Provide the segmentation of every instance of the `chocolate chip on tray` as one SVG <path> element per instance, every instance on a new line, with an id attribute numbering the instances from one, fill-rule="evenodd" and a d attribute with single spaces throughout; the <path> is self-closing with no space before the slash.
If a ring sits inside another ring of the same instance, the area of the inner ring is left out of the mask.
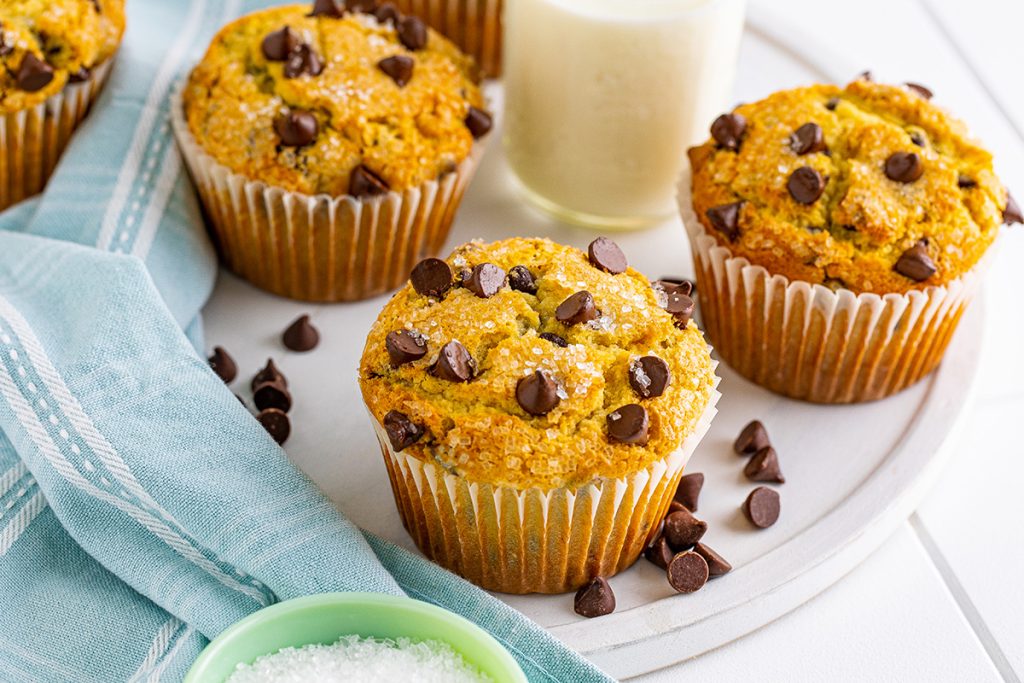
<path id="1" fill-rule="evenodd" d="M 431 374 L 439 378 L 454 382 L 469 382 L 476 376 L 477 364 L 465 346 L 458 341 L 453 340 L 443 346 L 436 361 L 430 370 Z"/>
<path id="2" fill-rule="evenodd" d="M 491 114 L 486 111 L 470 105 L 466 116 L 464 122 L 467 128 L 474 139 L 478 139 L 488 134 L 493 126 L 493 118 Z"/>
<path id="3" fill-rule="evenodd" d="M 585 290 L 574 293 L 564 300 L 556 309 L 556 319 L 563 324 L 572 325 L 583 323 L 596 319 L 599 315 L 593 296 Z"/>
<path id="4" fill-rule="evenodd" d="M 746 120 L 742 115 L 734 113 L 723 114 L 716 118 L 711 127 L 710 131 L 713 139 L 723 148 L 735 151 L 739 148 L 742 137 L 746 127 Z"/>
<path id="5" fill-rule="evenodd" d="M 693 593 L 705 585 L 709 577 L 709 567 L 705 559 L 699 554 L 693 551 L 687 551 L 676 554 L 669 563 L 666 571 L 669 584 L 679 593 Z"/>
<path id="6" fill-rule="evenodd" d="M 404 87 L 411 79 L 413 74 L 415 62 L 412 58 L 404 55 L 395 55 L 381 60 L 377 63 L 378 69 L 391 78 L 398 87 Z"/>
<path id="7" fill-rule="evenodd" d="M 562 336 L 552 333 L 544 332 L 539 334 L 539 338 L 543 339 L 559 347 L 564 348 L 568 347 L 568 343 Z"/>
<path id="8" fill-rule="evenodd" d="M 272 359 L 268 358 L 266 365 L 259 371 L 255 374 L 250 383 L 250 388 L 254 391 L 260 385 L 269 382 L 279 382 L 287 387 L 287 380 L 274 363 Z"/>
<path id="9" fill-rule="evenodd" d="M 394 450 L 400 452 L 420 439 L 424 433 L 423 428 L 412 422 L 408 416 L 398 410 L 391 410 L 384 416 L 383 423 L 384 429 Z"/>
<path id="10" fill-rule="evenodd" d="M 286 146 L 297 147 L 308 145 L 316 139 L 318 132 L 318 124 L 316 118 L 309 112 L 296 110 L 292 110 L 274 119 L 273 126 L 282 144 Z"/>
<path id="11" fill-rule="evenodd" d="M 282 341 L 285 347 L 292 351 L 305 352 L 313 349 L 318 345 L 320 338 L 318 330 L 314 327 L 310 321 L 309 316 L 304 314 L 297 319 L 286 329 L 282 335 Z"/>
<path id="12" fill-rule="evenodd" d="M 670 513 L 664 520 L 664 536 L 672 548 L 677 551 L 681 551 L 691 547 L 703 537 L 707 530 L 708 524 L 704 521 L 698 519 L 686 509 Z"/>
<path id="13" fill-rule="evenodd" d="M 697 473 L 685 474 L 681 478 L 674 497 L 674 501 L 679 503 L 691 512 L 697 512 L 699 498 L 704 482 L 704 473 Z"/>
<path id="14" fill-rule="evenodd" d="M 598 237 L 588 245 L 588 257 L 591 264 L 595 267 L 608 273 L 617 274 L 625 272 L 628 266 L 627 259 L 618 245 L 613 241 L 605 237 Z"/>
<path id="15" fill-rule="evenodd" d="M 516 389 L 516 399 L 520 406 L 528 413 L 535 416 L 545 415 L 558 406 L 561 400 L 558 394 L 558 384 L 547 374 L 539 369 L 530 375 L 519 380 Z"/>
<path id="16" fill-rule="evenodd" d="M 787 188 L 792 198 L 800 204 L 807 205 L 814 203 L 823 193 L 826 184 L 824 179 L 818 171 L 808 166 L 804 166 L 796 169 L 790 176 L 787 182 Z"/>
<path id="17" fill-rule="evenodd" d="M 769 445 L 759 450 L 755 454 L 748 462 L 744 468 L 744 474 L 749 480 L 759 482 L 785 483 L 785 478 L 781 471 L 777 454 L 774 448 Z"/>
<path id="18" fill-rule="evenodd" d="M 712 578 L 728 573 L 732 568 L 731 564 L 705 544 L 699 542 L 694 546 L 693 551 L 703 557 L 707 563 L 709 571 L 709 577 Z"/>
<path id="19" fill-rule="evenodd" d="M 753 420 L 746 425 L 741 431 L 734 443 L 733 447 L 735 452 L 739 455 L 750 455 L 771 444 L 770 443 L 768 434 L 763 424 L 758 420 Z"/>
<path id="20" fill-rule="evenodd" d="M 608 414 L 606 420 L 609 438 L 612 442 L 633 445 L 646 445 L 649 437 L 649 420 L 647 412 L 643 407 L 637 404 L 627 404 Z"/>
<path id="21" fill-rule="evenodd" d="M 884 166 L 884 170 L 887 177 L 892 180 L 903 183 L 910 183 L 915 181 L 921 177 L 924 171 L 924 167 L 919 155 L 912 152 L 895 152 L 887 158 Z"/>
<path id="22" fill-rule="evenodd" d="M 936 273 L 937 269 L 934 263 L 928 254 L 926 241 L 920 240 L 912 247 L 903 252 L 893 267 L 896 272 L 916 282 L 921 282 L 926 280 Z"/>
<path id="23" fill-rule="evenodd" d="M 512 290 L 530 294 L 536 294 L 537 290 L 537 286 L 535 278 L 528 268 L 522 265 L 516 265 L 511 268 L 508 273 L 508 281 L 509 285 Z"/>
<path id="24" fill-rule="evenodd" d="M 671 382 L 671 374 L 668 364 L 662 359 L 655 356 L 644 356 L 631 362 L 628 372 L 628 380 L 633 391 L 642 399 L 656 398 L 662 395 Z"/>
<path id="25" fill-rule="evenodd" d="M 427 345 L 426 338 L 418 332 L 402 329 L 389 332 L 385 339 L 385 345 L 393 367 L 398 367 L 404 364 L 421 359 L 427 353 Z"/>
<path id="26" fill-rule="evenodd" d="M 594 578 L 587 584 L 580 588 L 574 596 L 574 609 L 577 614 L 589 618 L 610 614 L 614 611 L 616 603 L 614 594 L 609 584 L 605 578 L 599 576 Z"/>
<path id="27" fill-rule="evenodd" d="M 767 528 L 773 525 L 779 518 L 781 505 L 779 493 L 774 490 L 762 486 L 753 490 L 743 503 L 742 510 L 749 521 L 758 528 Z"/>
<path id="28" fill-rule="evenodd" d="M 1008 191 L 1007 194 L 1007 201 L 1003 213 L 1003 220 L 1005 224 L 1024 224 L 1024 214 L 1014 198 Z"/>
<path id="29" fill-rule="evenodd" d="M 233 359 L 223 347 L 216 346 L 213 353 L 208 359 L 209 366 L 226 384 L 232 382 L 237 376 L 237 365 Z"/>
<path id="30" fill-rule="evenodd" d="M 288 439 L 291 429 L 290 421 L 286 413 L 276 408 L 268 408 L 263 410 L 257 415 L 257 419 L 264 428 L 278 444 L 282 444 Z"/>
<path id="31" fill-rule="evenodd" d="M 428 39 L 428 35 L 427 28 L 423 21 L 416 17 L 410 16 L 401 19 L 398 23 L 397 28 L 397 32 L 400 42 L 408 49 L 414 51 L 422 49 L 426 46 Z"/>
<path id="32" fill-rule="evenodd" d="M 279 381 L 271 381 L 260 384 L 253 390 L 253 402 L 257 409 L 262 411 L 268 408 L 275 408 L 287 413 L 290 409 L 292 405 L 292 399 L 290 393 L 284 384 Z"/>
<path id="33" fill-rule="evenodd" d="M 349 187 L 349 194 L 354 197 L 367 197 L 378 196 L 386 194 L 390 190 L 388 183 L 373 171 L 364 165 L 360 165 L 353 170 L 350 176 Z"/>
<path id="34" fill-rule="evenodd" d="M 28 92 L 35 92 L 47 86 L 54 79 L 54 71 L 51 66 L 30 52 L 26 52 L 17 70 L 15 77 L 16 84 L 19 89 Z"/>
<path id="35" fill-rule="evenodd" d="M 472 270 L 469 277 L 462 282 L 464 287 L 480 298 L 489 298 L 495 295 L 505 286 L 506 274 L 504 270 L 492 263 L 483 263 L 475 266 Z"/>
<path id="36" fill-rule="evenodd" d="M 451 287 L 453 283 L 453 274 L 450 267 L 445 261 L 435 258 L 428 258 L 419 262 L 413 269 L 410 276 L 411 283 L 416 292 L 424 296 L 430 296 L 436 298 L 442 298 Z"/>
<path id="37" fill-rule="evenodd" d="M 645 549 L 644 554 L 646 559 L 662 569 L 667 569 L 668 565 L 671 561 L 675 554 L 668 542 L 665 538 L 663 534 L 659 534 L 651 544 Z"/>
<path id="38" fill-rule="evenodd" d="M 681 511 L 686 511 L 689 509 L 677 500 L 674 499 L 670 501 L 668 510 L 666 516 L 674 512 Z"/>
<path id="39" fill-rule="evenodd" d="M 790 136 L 790 146 L 793 152 L 798 155 L 803 155 L 822 151 L 826 149 L 822 128 L 817 124 L 812 122 L 808 122 L 797 128 Z"/>
<path id="40" fill-rule="evenodd" d="M 728 240 L 733 241 L 739 236 L 739 215 L 744 202 L 740 201 L 708 208 L 706 215 L 713 228 L 725 235 Z"/>

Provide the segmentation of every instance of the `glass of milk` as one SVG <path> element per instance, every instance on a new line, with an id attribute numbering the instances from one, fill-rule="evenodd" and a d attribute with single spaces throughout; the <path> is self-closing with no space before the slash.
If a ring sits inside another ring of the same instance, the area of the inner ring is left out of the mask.
<path id="1" fill-rule="evenodd" d="M 729 107 L 745 7 L 745 0 L 506 0 L 504 147 L 511 166 L 532 203 L 566 221 L 605 228 L 639 228 L 675 214 L 675 184 L 688 147 L 706 138 L 713 118 Z"/>

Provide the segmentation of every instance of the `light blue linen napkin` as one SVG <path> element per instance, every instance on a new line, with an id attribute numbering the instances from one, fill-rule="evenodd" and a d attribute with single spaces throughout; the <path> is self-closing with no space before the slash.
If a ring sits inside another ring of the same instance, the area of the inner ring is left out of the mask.
<path id="1" fill-rule="evenodd" d="M 326 591 L 366 590 L 409 595 L 461 613 L 490 631 L 515 655 L 531 680 L 585 682 L 610 680 L 530 620 L 452 574 L 380 539 L 366 537 L 341 515 L 296 468 L 204 362 L 200 312 L 216 278 L 216 260 L 202 229 L 198 206 L 169 132 L 167 111 L 170 88 L 200 55 L 215 29 L 234 16 L 270 2 L 128 0 L 129 28 L 110 83 L 70 146 L 43 196 L 0 213 L 0 540 L 0 681 L 178 681 L 207 641 L 235 621 L 277 600 Z"/>

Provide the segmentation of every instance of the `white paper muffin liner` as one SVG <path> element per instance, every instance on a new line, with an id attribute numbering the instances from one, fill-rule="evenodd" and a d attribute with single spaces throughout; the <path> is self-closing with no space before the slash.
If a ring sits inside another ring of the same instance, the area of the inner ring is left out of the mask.
<path id="1" fill-rule="evenodd" d="M 950 283 L 901 294 L 854 293 L 775 275 L 722 247 L 694 215 L 691 199 L 691 169 L 685 168 L 677 190 L 680 210 L 693 255 L 703 329 L 722 360 L 748 379 L 779 394 L 818 403 L 853 403 L 885 398 L 914 384 L 936 369 L 966 307 L 976 294 L 990 258 L 988 253 L 974 268 Z"/>
<path id="2" fill-rule="evenodd" d="M 399 11 L 420 17 L 430 26 L 444 35 L 462 50 L 474 58 L 485 76 L 495 78 L 501 76 L 502 58 L 502 20 L 503 0 L 394 0 Z"/>
<path id="3" fill-rule="evenodd" d="M 174 93 L 171 108 L 172 128 L 205 209 L 209 228 L 222 259 L 229 269 L 258 287 L 287 298 L 319 302 L 355 301 L 393 290 L 404 282 L 417 261 L 437 253 L 444 243 L 465 190 L 485 149 L 481 139 L 475 142 L 470 155 L 447 174 L 410 189 L 369 198 L 294 193 L 235 173 L 203 151 L 184 118 L 181 83 Z"/>
<path id="4" fill-rule="evenodd" d="M 92 69 L 88 78 L 80 83 L 69 83 L 59 92 L 31 108 L 0 115 L 0 205 L 1 210 L 41 192 L 52 174 L 74 131 L 87 114 L 93 102 L 105 83 L 115 60 L 111 57 Z"/>
<path id="5" fill-rule="evenodd" d="M 382 425 L 371 415 L 403 524 L 421 551 L 433 561 L 484 588 L 505 593 L 560 593 L 576 589 L 597 575 L 609 577 L 631 566 L 639 557 L 667 511 L 688 460 L 710 426 L 720 394 L 714 389 L 696 426 L 681 447 L 632 476 L 598 480 L 577 488 L 525 489 L 476 482 L 431 463 L 394 450 Z"/>

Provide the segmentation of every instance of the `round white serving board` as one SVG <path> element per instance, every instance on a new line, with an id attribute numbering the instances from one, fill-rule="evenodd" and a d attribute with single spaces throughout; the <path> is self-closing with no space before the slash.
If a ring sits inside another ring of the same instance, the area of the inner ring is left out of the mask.
<path id="1" fill-rule="evenodd" d="M 705 541 L 733 563 L 734 570 L 691 596 L 675 595 L 658 569 L 644 560 L 612 580 L 618 605 L 614 614 L 588 621 L 573 614 L 571 596 L 501 596 L 616 677 L 625 678 L 665 667 L 727 643 L 787 613 L 836 581 L 876 548 L 916 506 L 943 463 L 945 447 L 970 396 L 981 339 L 983 309 L 979 301 L 967 313 L 939 371 L 919 385 L 886 401 L 856 406 L 817 406 L 780 398 L 744 380 L 722 364 L 719 413 L 687 470 L 707 475 L 698 515 L 710 524 Z M 358 392 L 356 370 L 366 333 L 387 297 L 356 304 L 312 305 L 292 302 L 265 294 L 225 272 L 204 312 L 208 345 L 224 345 L 240 364 L 235 390 L 249 401 L 248 379 L 272 355 L 289 378 L 295 401 L 292 437 L 286 445 L 287 454 L 360 526 L 414 550 L 395 508 L 379 449 Z M 810 36 L 797 35 L 775 16 L 759 13 L 748 18 L 735 91 L 738 101 L 754 100 L 782 88 L 823 80 L 843 82 L 863 67 L 834 57 Z M 504 160 L 497 131 L 448 241 L 448 247 L 468 240 L 540 235 L 584 248 L 595 233 L 555 222 L 523 205 Z M 738 509 L 753 485 L 742 477 L 743 460 L 732 453 L 731 442 L 741 427 L 755 417 L 767 424 L 788 482 L 780 487 L 783 515 L 773 528 L 753 531 Z M 614 235 L 634 266 L 651 277 L 692 274 L 689 250 L 678 218 L 646 231 Z M 307 355 L 288 352 L 280 345 L 280 332 L 293 318 L 309 312 L 322 333 L 322 345 Z M 492 85 L 490 96 L 500 106 L 501 88 Z"/>

